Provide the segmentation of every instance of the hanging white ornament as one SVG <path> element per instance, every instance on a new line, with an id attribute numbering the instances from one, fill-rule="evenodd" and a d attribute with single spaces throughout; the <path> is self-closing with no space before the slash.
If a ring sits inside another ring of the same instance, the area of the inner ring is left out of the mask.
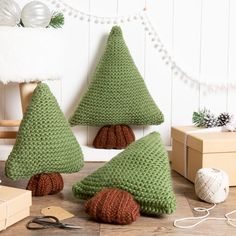
<path id="1" fill-rule="evenodd" d="M 15 1 L 11 0 L 0 0 L 0 26 L 15 26 L 20 22 L 21 10 L 19 6 Z"/>
<path id="2" fill-rule="evenodd" d="M 25 27 L 46 27 L 49 25 L 52 15 L 52 14 L 47 6 L 43 3 L 39 1 L 32 1 L 24 6 L 24 7 L 21 14 L 22 21 Z"/>

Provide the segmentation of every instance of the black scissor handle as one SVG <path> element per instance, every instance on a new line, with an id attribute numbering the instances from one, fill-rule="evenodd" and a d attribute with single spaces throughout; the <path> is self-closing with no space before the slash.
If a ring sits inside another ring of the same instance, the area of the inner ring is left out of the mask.
<path id="1" fill-rule="evenodd" d="M 59 227 L 61 224 L 57 218 L 53 216 L 39 216 L 41 217 L 36 217 L 31 220 L 26 224 L 26 228 L 32 230 L 37 230 L 49 228 L 54 227 Z M 46 220 L 47 219 L 49 220 Z"/>

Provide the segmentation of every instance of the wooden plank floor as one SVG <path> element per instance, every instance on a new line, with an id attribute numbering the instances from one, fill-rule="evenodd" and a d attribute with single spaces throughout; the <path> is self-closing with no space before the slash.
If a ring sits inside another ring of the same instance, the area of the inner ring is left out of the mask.
<path id="1" fill-rule="evenodd" d="M 130 225 L 124 226 L 105 224 L 99 224 L 91 220 L 86 214 L 83 209 L 83 201 L 80 201 L 74 198 L 71 191 L 72 184 L 88 175 L 90 173 L 103 165 L 105 163 L 86 163 L 83 169 L 78 173 L 67 175 L 63 175 L 65 186 L 62 192 L 56 195 L 41 197 L 34 197 L 30 217 L 17 223 L 6 230 L 0 233 L 1 236 L 30 236 L 53 235 L 57 236 L 64 235 L 76 235 L 95 236 L 99 235 L 104 236 L 130 236 L 134 235 L 141 236 L 168 235 L 179 235 L 183 236 L 188 235 L 209 235 L 220 236 L 227 235 L 231 236 L 236 235 L 236 229 L 228 225 L 223 221 L 209 221 L 202 224 L 193 229 L 178 229 L 173 226 L 173 221 L 178 218 L 190 216 L 194 215 L 192 208 L 199 206 L 209 207 L 209 204 L 202 202 L 195 196 L 193 184 L 182 177 L 175 172 L 172 172 L 174 189 L 177 197 L 177 209 L 174 214 L 157 218 L 141 216 L 137 221 Z M 68 223 L 79 224 L 84 228 L 80 230 L 47 229 L 39 231 L 31 231 L 26 229 L 25 226 L 26 222 L 35 216 L 39 216 L 41 209 L 52 205 L 55 206 L 60 206 L 74 214 L 75 217 L 65 220 Z M 226 213 L 236 208 L 236 188 L 233 186 L 230 190 L 230 194 L 226 202 L 218 205 L 212 212 L 212 216 L 221 217 Z M 9 180 L 4 177 L 4 162 L 0 162 L 0 179 L 2 179 L 2 185 L 25 188 L 27 181 L 18 181 L 14 182 Z"/>

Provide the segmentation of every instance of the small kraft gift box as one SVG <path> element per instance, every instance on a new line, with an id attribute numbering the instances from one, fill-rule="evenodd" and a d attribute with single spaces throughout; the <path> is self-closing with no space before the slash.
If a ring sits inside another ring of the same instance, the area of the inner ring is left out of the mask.
<path id="1" fill-rule="evenodd" d="M 3 186 L 0 185 L 0 231 L 3 230 L 19 221 L 30 215 L 30 207 L 32 203 L 31 191 L 15 188 Z"/>
<path id="2" fill-rule="evenodd" d="M 220 169 L 226 172 L 229 176 L 230 186 L 236 186 L 236 132 L 222 132 L 220 127 L 216 128 L 212 128 L 206 129 L 200 128 L 193 126 L 180 126 L 171 128 L 172 146 L 172 169 L 179 173 L 192 182 L 194 182 L 197 171 L 201 168 L 213 168 Z"/>

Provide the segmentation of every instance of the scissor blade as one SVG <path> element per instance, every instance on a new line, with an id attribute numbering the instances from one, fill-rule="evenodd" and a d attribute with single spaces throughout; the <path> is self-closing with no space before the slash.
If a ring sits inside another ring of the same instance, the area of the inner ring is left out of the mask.
<path id="1" fill-rule="evenodd" d="M 82 229 L 82 227 L 77 225 L 69 224 L 63 224 L 63 227 L 67 228 L 76 229 Z"/>

